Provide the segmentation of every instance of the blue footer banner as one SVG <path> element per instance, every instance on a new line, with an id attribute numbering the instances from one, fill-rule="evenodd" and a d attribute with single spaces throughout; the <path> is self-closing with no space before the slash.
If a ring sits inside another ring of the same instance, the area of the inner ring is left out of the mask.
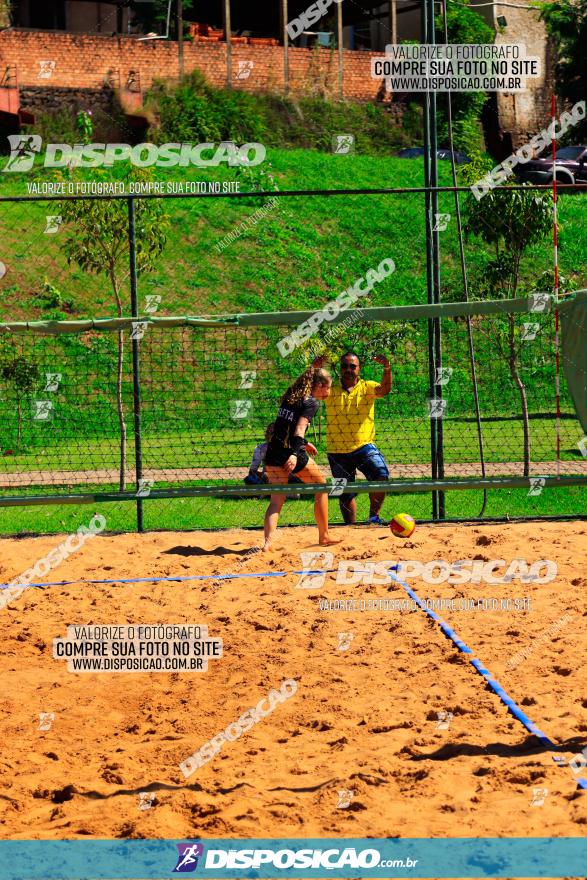
<path id="1" fill-rule="evenodd" d="M 197 838 L 192 840 L 85 840 L 59 841 L 25 840 L 0 841 L 1 880 L 127 880 L 149 880 L 189 874 L 194 877 L 219 878 L 436 878 L 558 877 L 583 878 L 587 875 L 587 838 L 492 838 L 418 839 L 403 838 L 383 839 L 274 839 L 242 840 Z"/>

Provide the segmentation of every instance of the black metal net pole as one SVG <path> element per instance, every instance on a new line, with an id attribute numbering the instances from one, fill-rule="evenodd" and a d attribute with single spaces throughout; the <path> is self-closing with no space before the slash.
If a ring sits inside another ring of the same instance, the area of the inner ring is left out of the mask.
<path id="1" fill-rule="evenodd" d="M 140 493 L 142 486 L 143 469 L 142 464 L 141 406 L 140 371 L 140 358 L 139 354 L 140 334 L 132 331 L 131 336 L 133 375 L 133 404 L 135 459 L 135 470 L 137 497 L 136 501 L 137 519 L 137 529 L 140 534 L 144 531 L 143 512 L 143 501 Z M 136 247 L 135 208 L 135 200 L 131 196 L 128 200 L 129 236 L 129 259 L 131 306 L 131 315 L 136 322 L 139 318 L 137 284 Z"/>
<path id="2" fill-rule="evenodd" d="M 441 301 L 440 288 L 440 246 L 438 226 L 438 192 L 433 189 L 431 193 L 432 251 L 432 272 L 433 302 L 438 305 Z M 429 104 L 430 120 L 429 126 L 430 138 L 430 186 L 438 187 L 438 171 L 437 104 L 437 94 L 431 91 Z M 440 318 L 435 318 L 434 323 L 434 388 L 433 399 L 442 401 L 442 387 L 440 381 L 442 366 L 442 335 Z M 436 474 L 438 479 L 444 479 L 444 451 L 443 406 L 442 402 L 438 406 L 434 420 L 436 424 Z M 436 44 L 435 13 L 434 0 L 427 0 L 428 28 L 428 37 L 431 44 Z M 441 490 L 438 494 L 438 519 L 445 519 L 445 493 Z"/>
<path id="3" fill-rule="evenodd" d="M 427 298 L 428 304 L 434 304 L 434 269 L 432 222 L 432 207 L 430 186 L 431 174 L 431 132 L 430 93 L 424 91 L 424 165 L 425 205 L 426 254 L 427 276 Z M 428 351 L 429 383 L 430 399 L 435 397 L 435 344 L 436 322 L 431 317 L 428 321 Z M 430 417 L 430 437 L 431 479 L 437 479 L 437 433 L 436 420 Z M 422 0 L 421 41 L 425 45 L 428 41 L 428 33 L 429 25 L 427 5 L 427 0 Z M 438 491 L 432 491 L 432 520 L 437 520 L 439 515 L 438 500 Z"/>

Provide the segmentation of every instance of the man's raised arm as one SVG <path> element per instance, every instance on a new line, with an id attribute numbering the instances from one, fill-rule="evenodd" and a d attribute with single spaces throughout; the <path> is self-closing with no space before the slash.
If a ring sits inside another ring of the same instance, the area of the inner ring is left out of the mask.
<path id="1" fill-rule="evenodd" d="M 373 359 L 384 366 L 383 376 L 380 384 L 375 389 L 375 395 L 378 399 L 386 396 L 390 393 L 392 386 L 392 373 L 390 364 L 387 358 L 383 356 L 376 355 Z"/>

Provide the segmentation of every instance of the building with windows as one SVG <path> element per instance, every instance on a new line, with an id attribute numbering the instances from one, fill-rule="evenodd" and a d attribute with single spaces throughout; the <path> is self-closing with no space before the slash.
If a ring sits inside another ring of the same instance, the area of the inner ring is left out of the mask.
<path id="1" fill-rule="evenodd" d="M 14 27 L 96 34 L 118 34 L 141 33 L 141 21 L 149 17 L 151 2 L 133 3 L 128 0 L 54 0 L 50 3 L 40 0 L 13 0 L 11 22 Z M 345 48 L 352 50 L 369 49 L 380 52 L 387 43 L 402 39 L 419 39 L 420 0 L 362 0 L 361 4 L 345 3 L 340 4 L 343 18 L 343 43 Z M 232 0 L 229 12 L 232 30 L 235 37 L 249 34 L 283 40 L 283 19 L 285 14 L 289 20 L 298 17 L 310 4 L 309 0 L 260 0 L 254 3 L 242 3 Z M 188 3 L 184 3 L 187 12 L 182 16 L 185 20 L 195 19 L 216 29 L 225 28 L 226 0 L 198 0 L 197 4 L 191 4 L 198 12 L 193 11 Z M 333 1 L 329 10 L 308 36 L 335 37 L 337 4 Z M 175 35 L 178 7 L 177 0 L 169 0 L 172 31 Z M 9 0 L 0 0 L 0 8 L 10 6 Z M 163 24 L 165 17 L 165 3 L 161 3 Z M 300 38 L 299 45 L 306 47 L 307 40 Z M 328 45 L 324 38 L 321 44 Z"/>

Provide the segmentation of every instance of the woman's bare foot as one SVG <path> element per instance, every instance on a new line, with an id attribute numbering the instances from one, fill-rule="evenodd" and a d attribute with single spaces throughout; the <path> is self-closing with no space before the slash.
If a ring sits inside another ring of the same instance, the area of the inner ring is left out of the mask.
<path id="1" fill-rule="evenodd" d="M 259 548 L 261 553 L 262 552 L 266 552 L 272 549 L 272 541 L 268 539 L 264 541 L 263 548 Z"/>
<path id="2" fill-rule="evenodd" d="M 342 539 L 334 539 L 327 536 L 323 536 L 319 541 L 319 546 L 330 546 L 335 545 L 342 542 Z"/>

